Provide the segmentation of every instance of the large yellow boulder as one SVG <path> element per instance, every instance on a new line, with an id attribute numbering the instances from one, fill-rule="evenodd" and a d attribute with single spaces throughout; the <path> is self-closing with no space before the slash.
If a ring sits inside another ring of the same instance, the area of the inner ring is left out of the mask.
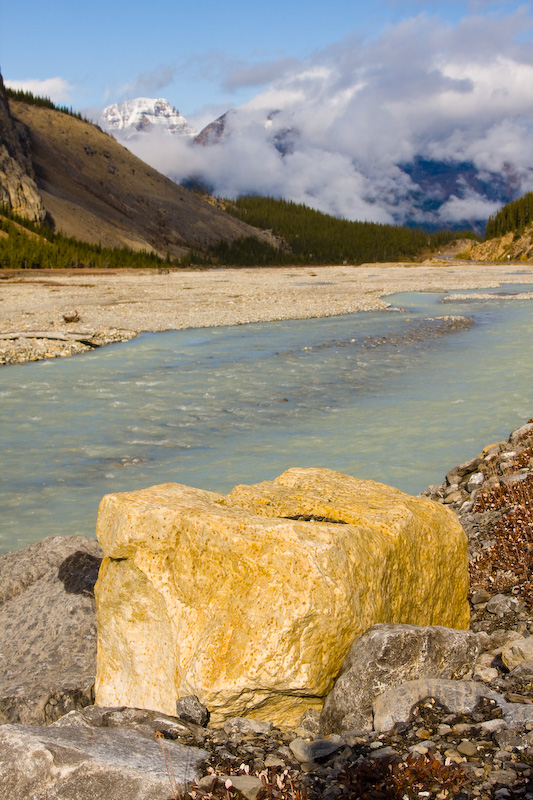
<path id="1" fill-rule="evenodd" d="M 177 698 L 194 694 L 210 709 L 215 724 L 233 716 L 251 716 L 281 724 L 294 724 L 306 707 L 319 710 L 355 637 L 377 622 L 396 622 L 464 628 L 469 624 L 467 550 L 466 536 L 452 511 L 428 499 L 409 496 L 395 489 L 323 469 L 292 469 L 271 482 L 236 487 L 226 496 L 173 483 L 104 497 L 98 510 L 97 535 L 105 554 L 96 588 L 98 641 L 96 701 L 99 705 L 122 705 L 152 709 L 173 715 Z"/>

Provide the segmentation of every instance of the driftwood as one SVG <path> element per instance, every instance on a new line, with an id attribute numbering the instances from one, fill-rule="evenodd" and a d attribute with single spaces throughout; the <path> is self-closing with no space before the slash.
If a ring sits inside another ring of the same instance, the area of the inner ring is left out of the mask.
<path id="1" fill-rule="evenodd" d="M 0 334 L 0 340 L 14 340 L 22 338 L 29 338 L 55 340 L 68 342 L 69 341 L 76 341 L 94 348 L 99 346 L 93 339 L 94 334 L 87 333 L 83 334 L 77 333 L 60 333 L 49 331 L 36 331 L 21 331 L 15 332 Z"/>

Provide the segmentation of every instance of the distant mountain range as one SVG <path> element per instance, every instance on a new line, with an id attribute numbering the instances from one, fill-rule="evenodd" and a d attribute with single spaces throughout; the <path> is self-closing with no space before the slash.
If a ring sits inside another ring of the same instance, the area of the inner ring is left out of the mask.
<path id="1" fill-rule="evenodd" d="M 349 192 L 342 180 L 342 162 L 327 141 L 314 151 L 289 113 L 278 110 L 252 112 L 233 108 L 197 132 L 176 108 L 163 99 L 138 99 L 108 106 L 103 113 L 99 125 L 129 148 L 177 182 L 198 187 L 216 195 L 234 197 L 240 194 L 266 194 L 298 202 L 335 214 L 335 200 L 323 200 L 328 193 L 324 174 L 330 161 L 338 174 L 332 176 L 332 188 L 340 181 L 342 191 Z M 415 155 L 411 160 L 389 166 L 389 174 L 382 176 L 373 161 L 352 166 L 361 176 L 358 202 L 366 207 L 366 216 L 349 215 L 350 219 L 380 219 L 379 213 L 372 215 L 372 209 L 382 210 L 397 224 L 423 225 L 429 229 L 447 227 L 454 229 L 469 227 L 481 233 L 488 218 L 498 207 L 520 196 L 520 182 L 510 167 L 504 173 L 478 169 L 472 161 L 440 160 Z M 320 183 L 313 176 L 308 177 L 310 163 L 318 170 Z M 166 140 L 163 156 L 157 144 L 163 133 Z M 299 196 L 295 191 L 300 189 L 300 183 L 305 187 Z M 204 153 L 196 149 L 201 144 Z"/>

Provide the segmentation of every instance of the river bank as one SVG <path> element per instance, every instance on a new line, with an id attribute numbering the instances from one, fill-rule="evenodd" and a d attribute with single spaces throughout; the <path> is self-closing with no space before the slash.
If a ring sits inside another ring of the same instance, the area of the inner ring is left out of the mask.
<path id="1" fill-rule="evenodd" d="M 387 295 L 402 291 L 444 292 L 533 282 L 533 264 L 502 264 L 431 260 L 420 264 L 405 263 L 369 264 L 358 266 L 254 268 L 186 271 L 113 270 L 109 271 L 77 270 L 0 272 L 0 364 L 13 364 L 80 353 L 110 343 L 127 340 L 143 332 L 235 325 L 276 320 L 316 318 L 388 308 Z"/>

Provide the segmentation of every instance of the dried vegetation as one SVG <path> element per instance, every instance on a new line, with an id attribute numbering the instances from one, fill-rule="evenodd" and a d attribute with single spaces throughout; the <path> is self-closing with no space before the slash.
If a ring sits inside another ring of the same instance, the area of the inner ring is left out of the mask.
<path id="1" fill-rule="evenodd" d="M 512 467 L 507 467 L 500 461 L 495 471 L 490 488 L 478 495 L 473 511 L 477 513 L 490 512 L 493 521 L 489 522 L 491 546 L 471 561 L 471 583 L 473 589 L 483 588 L 492 593 L 511 593 L 522 600 L 529 609 L 533 608 L 533 474 L 524 474 L 520 480 L 507 480 L 507 473 L 530 466 L 533 462 L 533 445 L 523 449 L 513 461 Z"/>

